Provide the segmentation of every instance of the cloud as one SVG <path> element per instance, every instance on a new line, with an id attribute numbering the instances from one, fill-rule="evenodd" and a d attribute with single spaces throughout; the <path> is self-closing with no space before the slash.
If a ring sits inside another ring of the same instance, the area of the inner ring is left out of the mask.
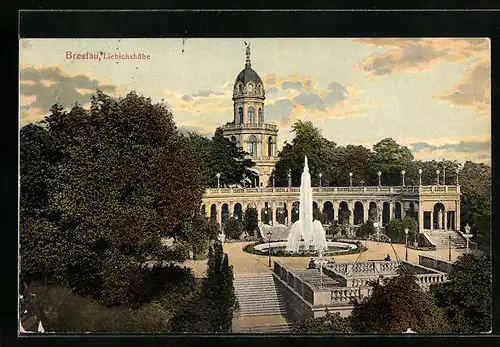
<path id="1" fill-rule="evenodd" d="M 205 97 L 217 95 L 224 95 L 225 93 L 219 91 L 205 90 L 201 90 L 191 96 L 196 97 Z"/>
<path id="2" fill-rule="evenodd" d="M 448 102 L 453 107 L 466 107 L 476 109 L 476 114 L 478 118 L 491 117 L 491 68 L 490 63 L 486 60 L 480 60 L 473 65 L 463 76 L 461 82 L 457 85 L 453 91 L 435 97 L 439 100 Z"/>
<path id="3" fill-rule="evenodd" d="M 416 39 L 390 38 L 373 39 L 366 38 L 354 40 L 369 45 L 388 49 L 385 52 L 373 54 L 362 60 L 359 65 L 359 69 L 368 73 L 373 77 L 386 76 L 396 72 L 414 72 L 426 70 L 441 63 L 450 63 L 465 62 L 475 58 L 485 59 L 489 59 L 490 51 L 489 39 L 483 38 L 430 38 Z"/>
<path id="4" fill-rule="evenodd" d="M 486 163 L 490 163 L 491 159 L 491 139 L 489 135 L 481 136 L 447 137 L 432 139 L 400 138 L 396 140 L 399 144 L 407 146 L 413 153 L 416 159 L 423 160 L 440 160 L 444 158 L 451 160 L 463 161 L 468 160 Z"/>
<path id="5" fill-rule="evenodd" d="M 281 84 L 281 88 L 284 89 L 294 89 L 299 91 L 303 90 L 303 86 L 301 81 L 285 81 Z"/>
<path id="6" fill-rule="evenodd" d="M 20 73 L 20 105 L 21 109 L 27 112 L 21 112 L 21 123 L 32 122 L 40 120 L 43 116 L 47 114 L 52 106 L 57 103 L 65 107 L 71 107 L 77 102 L 82 105 L 88 102 L 92 94 L 98 89 L 108 93 L 113 93 L 117 91 L 117 87 L 112 84 L 103 82 L 82 73 L 74 75 L 67 74 L 59 67 L 44 66 L 38 67 L 29 66 L 25 67 L 21 66 Z"/>
<path id="7" fill-rule="evenodd" d="M 296 104 L 304 106 L 306 109 L 311 110 L 324 110 L 325 108 L 325 103 L 324 103 L 322 98 L 317 94 L 315 93 L 311 93 L 303 92 L 298 95 L 298 96 L 293 99 L 296 103 Z"/>

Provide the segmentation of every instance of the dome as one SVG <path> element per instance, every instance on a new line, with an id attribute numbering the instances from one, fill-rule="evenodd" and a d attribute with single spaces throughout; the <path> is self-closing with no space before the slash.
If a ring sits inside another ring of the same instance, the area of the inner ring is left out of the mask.
<path id="1" fill-rule="evenodd" d="M 248 43 L 246 51 L 246 60 L 245 67 L 238 75 L 235 81 L 234 85 L 233 94 L 233 98 L 247 97 L 248 96 L 252 97 L 265 98 L 265 93 L 264 88 L 262 80 L 258 74 L 251 68 L 250 55 L 250 46 Z"/>

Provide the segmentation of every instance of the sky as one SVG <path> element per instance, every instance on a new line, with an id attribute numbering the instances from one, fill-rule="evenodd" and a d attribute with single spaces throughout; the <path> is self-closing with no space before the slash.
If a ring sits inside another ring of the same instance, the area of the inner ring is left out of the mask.
<path id="1" fill-rule="evenodd" d="M 266 93 L 264 112 L 265 122 L 278 125 L 278 148 L 293 139 L 291 125 L 297 120 L 311 120 L 321 131 L 323 136 L 341 145 L 354 144 L 370 147 L 385 138 L 390 137 L 409 148 L 417 160 L 452 160 L 491 163 L 491 88 L 490 41 L 486 38 L 243 38 L 150 38 L 144 39 L 21 39 L 20 44 L 20 126 L 41 121 L 55 102 L 69 108 L 77 102 L 86 107 L 97 88 L 112 96 L 123 97 L 132 90 L 157 102 L 164 103 L 173 113 L 176 124 L 183 130 L 197 131 L 206 136 L 212 136 L 216 127 L 233 120 L 232 93 L 234 82 L 245 63 L 245 41 L 251 42 L 251 65 L 263 80 Z M 116 52 L 150 55 L 146 60 L 110 60 L 103 57 Z M 102 60 L 86 60 L 68 59 L 68 52 L 98 54 Z"/>

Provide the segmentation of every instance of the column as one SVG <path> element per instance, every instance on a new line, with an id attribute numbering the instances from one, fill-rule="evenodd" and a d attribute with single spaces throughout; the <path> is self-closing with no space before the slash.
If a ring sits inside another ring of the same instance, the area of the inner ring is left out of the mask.
<path id="1" fill-rule="evenodd" d="M 382 227 L 383 215 L 383 203 L 380 201 L 378 201 L 377 206 L 377 214 L 380 210 L 379 216 L 378 214 L 378 219 L 379 227 Z"/>
<path id="2" fill-rule="evenodd" d="M 405 217 L 406 216 L 405 211 L 405 205 L 403 201 L 401 201 L 401 219 L 402 221 Z"/>
<path id="3" fill-rule="evenodd" d="M 274 226 L 276 223 L 276 204 L 273 200 L 273 202 L 271 202 L 271 217 L 272 225 Z"/>
<path id="4" fill-rule="evenodd" d="M 287 222 L 288 226 L 290 226 L 292 225 L 291 221 L 292 207 L 292 203 L 289 201 L 285 202 L 287 203 Z"/>
<path id="5" fill-rule="evenodd" d="M 260 202 L 257 204 L 258 214 L 258 220 L 259 224 L 262 223 L 263 223 L 263 206 L 262 202 Z"/>
<path id="6" fill-rule="evenodd" d="M 334 220 L 338 220 L 339 212 L 339 203 L 336 201 L 334 201 L 333 204 L 334 214 L 333 218 Z"/>
<path id="7" fill-rule="evenodd" d="M 354 225 L 354 202 L 352 201 L 351 200 L 348 204 L 350 211 L 351 212 L 349 218 L 349 223 L 350 225 Z"/>
<path id="8" fill-rule="evenodd" d="M 455 230 L 459 231 L 460 229 L 461 231 L 460 216 L 460 200 L 458 200 L 457 202 L 456 200 L 455 219 Z"/>
<path id="9" fill-rule="evenodd" d="M 439 209 L 438 212 L 438 229 L 442 229 L 443 228 L 442 223 L 442 221 L 443 213 L 441 209 Z"/>
<path id="10" fill-rule="evenodd" d="M 393 218 L 393 213 L 394 203 L 395 202 L 391 201 L 389 203 L 389 223 Z"/>
<path id="11" fill-rule="evenodd" d="M 369 201 L 363 201 L 363 222 L 367 222 L 369 219 Z"/>
<path id="12" fill-rule="evenodd" d="M 434 230 L 434 223 L 433 225 L 434 217 L 434 211 L 435 210 L 431 211 L 431 215 L 430 226 L 430 230 Z"/>
<path id="13" fill-rule="evenodd" d="M 221 227 L 222 223 L 222 207 L 220 202 L 216 204 L 216 221 Z"/>
<path id="14" fill-rule="evenodd" d="M 229 216 L 232 217 L 234 216 L 234 203 L 235 202 L 231 201 L 229 203 Z"/>
<path id="15" fill-rule="evenodd" d="M 418 210 L 419 232 L 423 232 L 424 230 L 424 211 L 422 206 L 419 202 L 418 206 Z"/>
<path id="16" fill-rule="evenodd" d="M 444 229 L 445 231 L 448 230 L 448 213 L 445 208 L 443 212 L 444 216 Z"/>

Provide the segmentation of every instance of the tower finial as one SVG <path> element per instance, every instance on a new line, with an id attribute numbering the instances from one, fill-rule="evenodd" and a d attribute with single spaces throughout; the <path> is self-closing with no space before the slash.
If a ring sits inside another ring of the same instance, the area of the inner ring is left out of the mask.
<path id="1" fill-rule="evenodd" d="M 245 41 L 244 40 L 246 47 L 246 59 L 245 68 L 249 68 L 251 67 L 250 56 L 251 52 L 250 51 L 250 43 L 248 43 Z"/>

